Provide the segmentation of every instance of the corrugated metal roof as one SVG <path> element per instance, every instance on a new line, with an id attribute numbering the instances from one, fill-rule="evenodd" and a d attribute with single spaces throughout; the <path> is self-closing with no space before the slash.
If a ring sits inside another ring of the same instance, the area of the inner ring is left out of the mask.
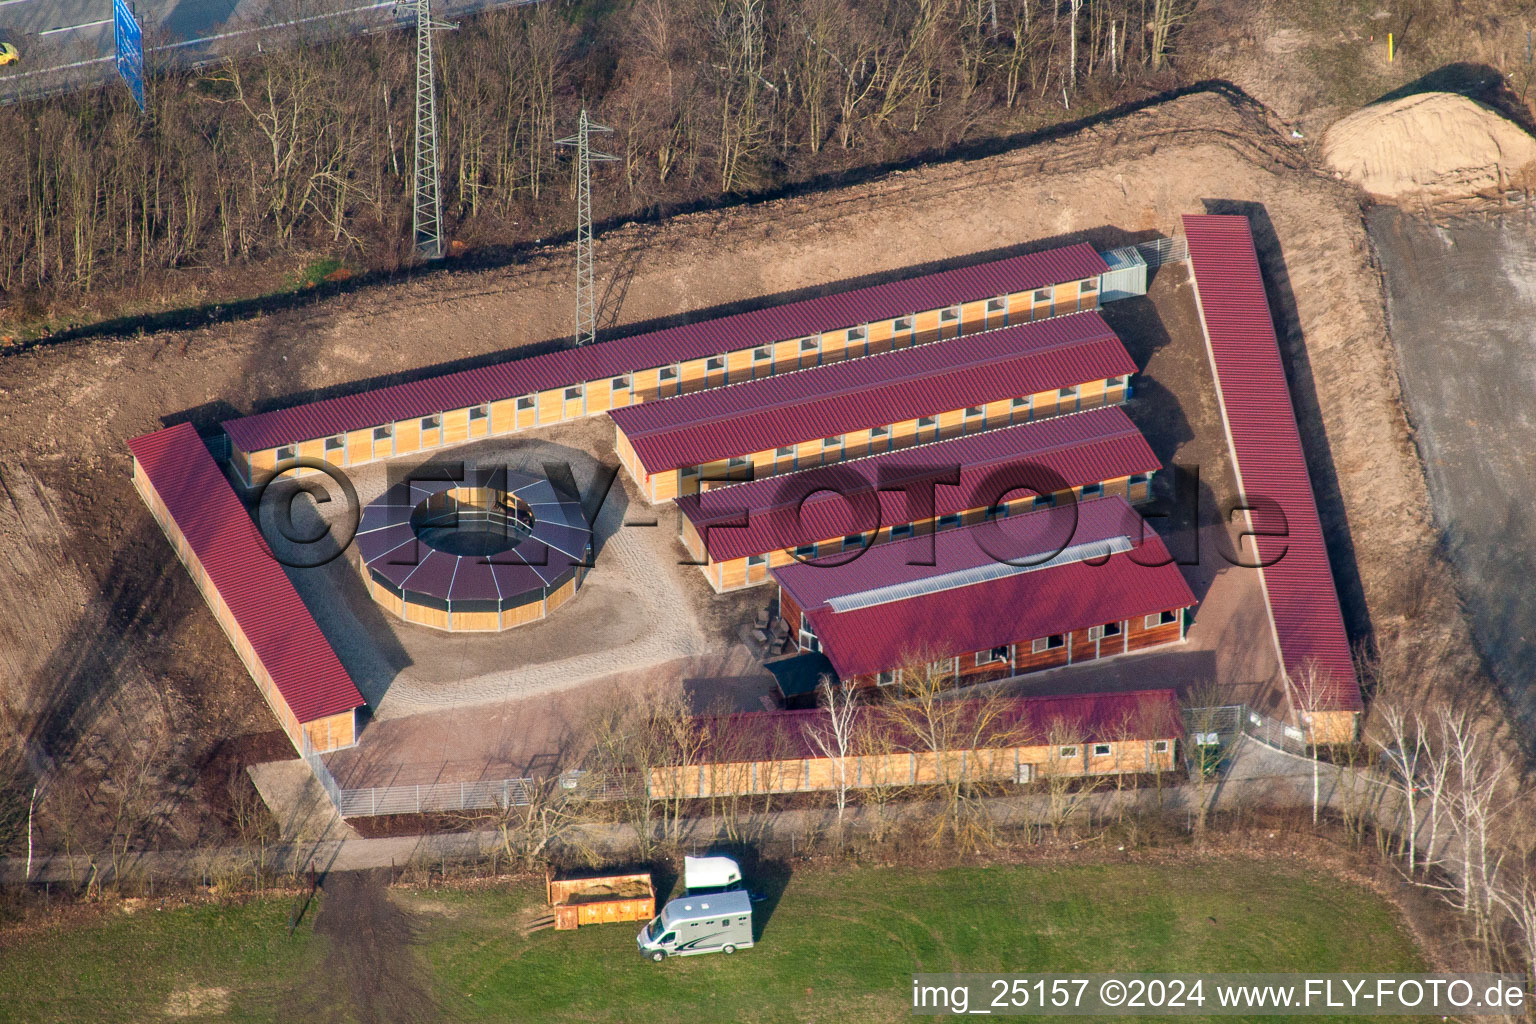
<path id="1" fill-rule="evenodd" d="M 1004 698 L 1004 704 L 988 706 L 990 725 L 976 725 L 964 712 L 979 712 L 983 705 L 977 701 L 955 702 L 962 714 L 947 723 L 950 734 L 980 741 L 978 749 L 990 747 L 1043 745 L 1069 738 L 1074 744 L 1122 740 L 1177 739 L 1185 735 L 1177 698 L 1171 689 Z M 817 732 L 827 735 L 828 712 L 821 708 L 799 711 L 751 712 L 698 718 L 693 721 L 703 744 L 689 763 L 731 763 L 825 757 L 812 738 Z M 877 748 L 922 752 L 931 749 L 888 705 L 868 704 L 856 708 L 853 735 L 881 741 Z"/>
<path id="2" fill-rule="evenodd" d="M 312 721 L 365 705 L 362 697 L 249 515 L 191 425 L 182 424 L 131 439 L 128 446 L 283 698 L 300 722 Z"/>
<path id="3" fill-rule="evenodd" d="M 993 505 L 1002 499 L 1075 487 L 1157 470 L 1161 464 L 1120 406 L 1111 406 L 927 444 L 791 474 L 715 489 L 675 500 L 704 539 L 711 558 L 719 562 Z"/>
<path id="4" fill-rule="evenodd" d="M 1019 516 L 876 544 L 860 552 L 842 553 L 776 567 L 771 572 L 778 583 L 805 611 L 821 607 L 836 599 L 926 581 L 939 576 L 1008 562 L 1023 566 L 1043 564 L 1070 548 L 1102 545 L 1121 538 L 1138 547 L 1153 531 L 1123 497 L 1113 496 L 1026 513 Z"/>
<path id="5" fill-rule="evenodd" d="M 1078 244 L 669 328 L 594 345 L 529 357 L 223 422 L 224 429 L 241 451 L 252 452 L 593 380 L 934 309 L 1098 276 L 1108 267 L 1090 244 Z"/>
<path id="6" fill-rule="evenodd" d="M 1300 695 L 1309 707 L 1319 710 L 1359 710 L 1362 702 L 1294 412 L 1248 220 L 1241 216 L 1187 215 L 1183 218 L 1200 309 L 1205 325 L 1224 416 L 1232 442 L 1242 490 L 1248 497 L 1273 499 L 1283 517 L 1258 511 L 1252 514 L 1260 560 L 1270 564 L 1262 570 L 1285 670 L 1295 686 L 1307 686 L 1307 667 L 1314 666 L 1324 677 L 1318 693 Z M 1263 530 L 1285 529 L 1285 536 L 1264 536 Z"/>
<path id="7" fill-rule="evenodd" d="M 825 607 L 806 614 L 826 654 L 843 678 L 866 675 L 903 666 L 916 656 L 939 658 L 966 654 L 1013 642 L 1023 641 L 1194 605 L 1196 600 L 1176 566 L 1171 563 L 1161 541 L 1149 532 L 1148 539 L 1134 551 L 1113 555 L 1106 561 L 1082 561 L 890 604 L 840 613 Z"/>
<path id="8" fill-rule="evenodd" d="M 647 471 L 652 473 L 695 465 L 1018 396 L 1136 372 L 1136 366 L 1118 338 L 1096 311 L 1008 327 L 921 346 L 799 371 L 610 412 Z"/>

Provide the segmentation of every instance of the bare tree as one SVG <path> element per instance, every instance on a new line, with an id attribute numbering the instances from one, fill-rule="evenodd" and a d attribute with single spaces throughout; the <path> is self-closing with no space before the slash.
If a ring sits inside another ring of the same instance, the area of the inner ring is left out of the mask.
<path id="1" fill-rule="evenodd" d="M 832 763 L 835 776 L 835 794 L 837 841 L 841 843 L 848 793 L 853 781 L 849 774 L 849 764 L 854 748 L 854 728 L 857 717 L 858 700 L 856 688 L 850 680 L 843 680 L 834 688 L 831 678 L 823 675 L 818 688 L 820 703 L 826 713 L 825 717 L 806 729 L 806 736 L 815 750 Z"/>

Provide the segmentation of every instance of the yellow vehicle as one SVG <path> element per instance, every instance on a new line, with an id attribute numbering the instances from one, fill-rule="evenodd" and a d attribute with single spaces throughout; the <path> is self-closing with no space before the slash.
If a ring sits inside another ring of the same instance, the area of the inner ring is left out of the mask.
<path id="1" fill-rule="evenodd" d="M 0 66 L 5 66 L 19 62 L 20 58 L 20 52 L 14 44 L 7 42 L 0 42 Z"/>

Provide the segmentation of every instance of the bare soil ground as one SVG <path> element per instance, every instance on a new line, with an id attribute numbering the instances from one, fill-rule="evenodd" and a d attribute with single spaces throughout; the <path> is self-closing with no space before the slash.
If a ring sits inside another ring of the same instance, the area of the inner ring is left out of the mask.
<path id="1" fill-rule="evenodd" d="M 1519 712 L 1528 733 L 1536 714 L 1530 652 L 1536 639 L 1536 608 L 1530 600 L 1536 525 L 1531 509 L 1532 452 L 1536 450 L 1536 417 L 1533 413 L 1536 298 L 1536 238 L 1529 210 L 1494 219 L 1460 219 L 1437 223 L 1387 207 L 1373 209 L 1368 220 L 1371 238 L 1383 266 L 1394 340 L 1399 352 L 1406 396 L 1446 552 L 1460 574 L 1462 598 L 1476 638 L 1508 700 Z"/>
<path id="2" fill-rule="evenodd" d="M 1411 615 L 1431 628 L 1465 636 L 1448 588 L 1408 588 L 1407 575 L 1441 574 L 1422 476 L 1399 403 L 1377 276 L 1370 265 L 1355 195 L 1312 170 L 1260 109 L 1237 98 L 1198 93 L 1007 154 L 896 173 L 869 184 L 613 230 L 600 239 L 600 264 L 631 274 L 619 320 L 630 327 L 719 313 L 1082 238 L 1104 246 L 1177 230 L 1180 213 L 1241 209 L 1253 214 L 1350 628 L 1358 636 Z M 570 305 L 569 252 L 555 249 L 516 268 L 399 284 L 247 323 L 30 350 L 0 363 L 1 583 L 11 613 L 0 618 L 0 671 L 8 716 L 53 757 L 67 756 L 84 734 L 135 729 L 147 716 L 165 720 L 185 742 L 177 757 L 195 772 L 221 739 L 272 728 L 247 676 L 128 482 L 127 437 L 182 419 L 208 430 L 222 417 L 422 373 L 424 367 L 470 365 L 565 334 Z"/>

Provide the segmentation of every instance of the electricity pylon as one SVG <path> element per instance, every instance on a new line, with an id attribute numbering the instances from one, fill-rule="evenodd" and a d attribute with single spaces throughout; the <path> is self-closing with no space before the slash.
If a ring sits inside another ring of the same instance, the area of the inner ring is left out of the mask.
<path id="1" fill-rule="evenodd" d="M 591 150 L 589 137 L 592 132 L 611 132 L 610 128 L 591 122 L 584 107 L 580 112 L 576 135 L 558 140 L 556 145 L 573 145 L 577 147 L 577 248 L 576 345 L 582 345 L 596 340 L 597 314 L 595 290 L 590 187 L 590 161 L 614 161 L 616 157 Z"/>
<path id="2" fill-rule="evenodd" d="M 432 37 L 433 31 L 457 29 L 457 25 L 432 21 L 430 0 L 414 0 L 417 44 L 415 110 L 415 149 L 413 165 L 413 236 L 416 251 L 423 259 L 436 260 L 443 256 L 441 225 L 434 64 Z"/>

